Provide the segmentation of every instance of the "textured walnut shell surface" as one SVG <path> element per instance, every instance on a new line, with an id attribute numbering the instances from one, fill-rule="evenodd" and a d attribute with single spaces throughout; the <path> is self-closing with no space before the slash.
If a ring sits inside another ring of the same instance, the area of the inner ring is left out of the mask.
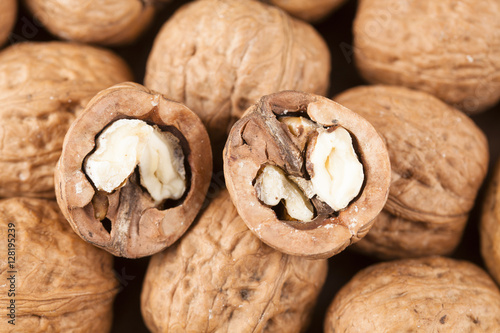
<path id="1" fill-rule="evenodd" d="M 65 40 L 106 45 L 119 45 L 131 43 L 139 37 L 153 19 L 155 9 L 149 1 L 135 0 L 123 0 L 119 1 L 109 0 L 23 0 L 27 7 L 42 23 L 51 33 Z"/>
<path id="2" fill-rule="evenodd" d="M 354 42 L 356 63 L 362 75 L 370 82 L 405 86 L 425 91 L 467 112 L 478 112 L 495 104 L 500 98 L 500 39 L 499 28 L 500 3 L 495 0 L 480 1 L 468 0 L 457 2 L 453 0 L 437 1 L 430 0 L 416 1 L 373 0 L 361 0 L 359 4 L 354 26 Z"/>
<path id="3" fill-rule="evenodd" d="M 0 146 L 0 197 L 26 196 L 52 198 L 55 196 L 53 179 L 54 167 L 60 155 L 64 136 L 71 123 L 91 98 L 99 91 L 119 82 L 131 79 L 131 73 L 123 60 L 111 52 L 89 46 L 59 42 L 47 43 L 23 43 L 12 46 L 0 52 L 0 137 L 2 138 Z"/>
<path id="4" fill-rule="evenodd" d="M 169 98 L 182 102 L 199 115 L 206 126 L 214 146 L 223 146 L 226 135 L 235 121 L 240 118 L 245 110 L 263 95 L 286 89 L 302 90 L 322 95 L 326 93 L 329 84 L 330 58 L 328 47 L 320 35 L 308 24 L 292 18 L 279 9 L 256 1 L 220 0 L 208 0 L 189 3 L 177 11 L 166 23 L 157 36 L 148 60 L 145 81 L 146 86 L 162 93 Z"/>
<path id="5" fill-rule="evenodd" d="M 343 332 L 497 332 L 500 328 L 500 292 L 491 278 L 480 268 L 469 262 L 440 257 L 430 257 L 418 259 L 409 259 L 377 264 L 360 271 L 338 293 L 329 308 L 325 322 L 325 333 Z"/>
<path id="6" fill-rule="evenodd" d="M 480 186 L 487 172 L 489 155 L 486 137 L 472 120 L 459 111 L 445 104 L 429 94 L 398 87 L 386 86 L 355 87 L 339 95 L 334 99 L 369 120 L 384 139 L 390 155 L 392 175 L 389 197 L 384 208 L 384 214 L 378 217 L 371 230 L 374 234 L 355 245 L 360 250 L 384 258 L 416 257 L 424 255 L 448 254 L 454 250 L 460 239 L 469 213 L 473 206 Z"/>
<path id="7" fill-rule="evenodd" d="M 11 198 L 0 201 L 0 243 L 3 249 L 7 249 L 9 223 L 15 223 L 15 249 L 16 255 L 15 272 L 15 297 L 16 315 L 15 326 L 8 323 L 6 313 L 0 322 L 0 332 L 109 332 L 112 320 L 112 306 L 114 297 L 118 291 L 118 284 L 112 270 L 113 264 L 111 255 L 84 242 L 71 230 L 54 201 L 28 198 Z M 9 284 L 5 280 L 0 288 L 0 302 L 6 306 L 13 297 L 8 297 Z M 6 254 L 0 258 L 0 271 L 3 279 L 7 278 L 11 269 L 8 265 Z"/>
<path id="8" fill-rule="evenodd" d="M 0 46 L 4 44 L 7 40 L 10 33 L 15 23 L 17 16 L 17 0 L 2 0 L 0 3 Z"/>
<path id="9" fill-rule="evenodd" d="M 198 117 L 184 105 L 166 99 L 160 94 L 150 91 L 141 85 L 130 83 L 123 83 L 102 91 L 91 100 L 85 109 L 71 126 L 65 137 L 62 154 L 56 168 L 55 177 L 57 199 L 63 213 L 77 234 L 87 241 L 106 250 L 115 255 L 132 258 L 147 256 L 160 251 L 174 242 L 185 232 L 196 216 L 205 198 L 212 174 L 212 158 L 208 134 Z M 178 137 L 184 153 L 186 172 L 190 174 L 186 191 L 182 198 L 171 207 L 155 207 L 149 194 L 136 182 L 128 180 L 126 185 L 108 195 L 109 205 L 106 216 L 112 223 L 111 232 L 106 231 L 101 222 L 95 218 L 92 200 L 96 192 L 82 169 L 84 158 L 94 149 L 96 136 L 108 125 L 114 121 L 122 118 L 140 119 L 156 125 L 170 128 L 172 133 Z"/>
<path id="10" fill-rule="evenodd" d="M 491 274 L 498 284 L 500 284 L 500 191 L 499 187 L 500 175 L 500 162 L 497 162 L 494 172 L 493 178 L 490 183 L 488 189 L 483 205 L 480 227 L 481 254 L 485 264 Z"/>
<path id="11" fill-rule="evenodd" d="M 263 2 L 268 3 L 281 8 L 293 16 L 304 20 L 310 22 L 316 22 L 321 20 L 325 18 L 333 11 L 342 5 L 346 0 L 310 0 L 306 1 L 302 0 L 262 0 Z"/>
<path id="12" fill-rule="evenodd" d="M 280 251 L 293 255 L 305 256 L 313 258 L 327 258 L 341 251 L 364 236 L 370 228 L 373 220 L 383 207 L 388 195 L 390 180 L 390 163 L 386 148 L 382 140 L 373 127 L 363 118 L 333 101 L 317 95 L 293 91 L 285 91 L 265 96 L 246 112 L 245 116 L 236 123 L 230 133 L 224 152 L 224 171 L 226 183 L 234 203 L 246 224 L 262 241 Z M 261 167 L 266 164 L 277 165 L 289 175 L 304 177 L 304 153 L 291 138 L 292 137 L 284 125 L 276 118 L 285 114 L 302 115 L 325 127 L 338 125 L 349 131 L 356 144 L 357 153 L 364 170 L 364 184 L 359 195 L 343 210 L 336 216 L 331 214 L 319 215 L 313 221 L 305 223 L 290 223 L 280 220 L 272 209 L 260 201 L 253 184 Z"/>
<path id="13" fill-rule="evenodd" d="M 196 223 L 180 241 L 167 250 L 152 257 L 145 279 L 142 294 L 142 314 L 149 329 L 153 332 L 300 332 L 304 330 L 327 274 L 327 260 L 312 260 L 286 255 L 267 246 L 250 232 L 239 216 L 226 190 L 218 194 L 199 218 Z"/>

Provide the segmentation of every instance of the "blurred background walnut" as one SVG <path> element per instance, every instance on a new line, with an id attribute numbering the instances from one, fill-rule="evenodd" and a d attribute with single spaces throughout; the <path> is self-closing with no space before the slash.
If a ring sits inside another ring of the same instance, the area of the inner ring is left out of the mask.
<path id="1" fill-rule="evenodd" d="M 6 42 L 9 35 L 14 25 L 17 18 L 17 0 L 2 0 L 0 3 L 0 47 Z"/>
<path id="2" fill-rule="evenodd" d="M 262 0 L 262 1 L 276 6 L 281 8 L 293 16 L 309 22 L 316 22 L 324 19 L 335 10 L 343 4 L 347 0 Z"/>
<path id="3" fill-rule="evenodd" d="M 123 60 L 109 51 L 88 46 L 61 42 L 47 42 L 43 43 L 22 43 L 14 45 L 0 52 L 0 133 L 3 141 L 0 147 L 0 197 L 22 196 L 55 198 L 53 177 L 55 165 L 60 155 L 64 136 L 75 117 L 98 91 L 120 82 L 132 79 L 129 68 Z"/>
<path id="4" fill-rule="evenodd" d="M 151 332 L 170 332 L 175 331 L 192 332 L 303 332 L 307 325 L 318 295 L 326 277 L 327 269 L 326 260 L 312 260 L 286 255 L 263 244 L 246 226 L 239 216 L 226 190 L 222 190 L 213 200 L 194 225 L 181 240 L 167 250 L 152 257 L 144 282 L 141 308 L 144 319 Z"/>
<path id="5" fill-rule="evenodd" d="M 111 328 L 113 299 L 118 291 L 118 282 L 114 276 L 112 256 L 107 253 L 84 242 L 75 234 L 58 209 L 57 205 L 54 201 L 26 198 L 12 198 L 0 200 L 0 245 L 5 251 L 5 255 L 0 257 L 0 269 L 3 281 L 0 287 L 0 300 L 3 305 L 3 317 L 0 321 L 0 332 L 108 332 Z M 5 315 L 7 306 L 11 304 L 14 299 L 15 312 L 14 325 L 8 323 L 12 318 Z M 7 257 L 7 249 L 14 250 L 15 263 Z M 8 243 L 16 246 L 8 247 Z"/>

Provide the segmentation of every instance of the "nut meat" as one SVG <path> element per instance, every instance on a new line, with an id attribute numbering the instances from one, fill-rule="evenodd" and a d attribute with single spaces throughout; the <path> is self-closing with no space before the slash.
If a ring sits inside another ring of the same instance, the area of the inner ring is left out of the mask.
<path id="1" fill-rule="evenodd" d="M 458 108 L 469 113 L 479 112 L 492 106 L 500 99 L 500 37 L 499 31 L 500 2 L 493 0 L 478 1 L 474 0 L 441 0 L 398 1 L 390 0 L 361 0 L 359 4 L 353 29 L 354 41 L 354 53 L 357 66 L 360 72 L 369 82 L 407 87 L 425 91 Z"/>
<path id="2" fill-rule="evenodd" d="M 346 0 L 310 0 L 306 1 L 302 0 L 261 0 L 264 2 L 269 3 L 276 6 L 281 8 L 289 13 L 293 16 L 304 20 L 310 22 L 314 22 L 319 21 L 325 18 L 333 11 L 342 5 Z"/>
<path id="3" fill-rule="evenodd" d="M 155 10 L 150 1 L 144 0 L 69 0 L 24 0 L 27 7 L 42 23 L 52 34 L 66 40 L 107 45 L 120 45 L 134 42 L 146 29 L 153 18 Z"/>
<path id="4" fill-rule="evenodd" d="M 327 272 L 327 260 L 312 260 L 286 255 L 267 246 L 251 233 L 241 219 L 231 201 L 227 191 L 223 190 L 214 199 L 201 215 L 192 229 L 177 243 L 167 250 L 152 257 L 145 279 L 142 293 L 141 306 L 143 317 L 149 329 L 154 332 L 302 332 L 309 321 L 316 299 L 325 280 Z"/>
<path id="5" fill-rule="evenodd" d="M 111 328 L 113 299 L 118 291 L 118 284 L 113 272 L 113 260 L 111 255 L 84 242 L 74 233 L 60 212 L 55 202 L 43 199 L 23 198 L 12 198 L 0 200 L 0 244 L 6 254 L 0 257 L 0 270 L 3 280 L 0 289 L 0 300 L 3 308 L 0 323 L 0 332 L 108 332 Z M 5 315 L 13 313 L 8 307 L 11 303 L 13 299 L 15 318 Z M 14 260 L 7 258 L 7 249 L 13 251 Z M 7 321 L 14 319 L 14 325 Z"/>
<path id="6" fill-rule="evenodd" d="M 17 16 L 17 0 L 2 0 L 0 3 L 0 46 L 4 44 L 7 40 L 9 35 L 11 32 L 16 20 Z"/>
<path id="7" fill-rule="evenodd" d="M 75 117 L 97 92 L 119 82 L 133 79 L 130 71 L 123 60 L 109 51 L 87 46 L 61 42 L 31 43 L 27 42 L 12 46 L 0 52 L 0 136 L 3 140 L 0 146 L 0 197 L 22 196 L 54 198 L 53 174 L 55 165 L 60 155 L 64 136 Z"/>
<path id="8" fill-rule="evenodd" d="M 330 55 L 326 44 L 318 33 L 308 24 L 292 18 L 277 8 L 255 1 L 215 0 L 190 2 L 177 11 L 166 23 L 157 36 L 147 64 L 145 82 L 146 86 L 186 105 L 198 115 L 206 126 L 215 150 L 214 156 L 219 156 L 218 148 L 222 149 L 226 136 L 234 122 L 242 116 L 243 112 L 263 95 L 286 89 L 295 89 L 325 95 L 329 84 Z"/>
<path id="9" fill-rule="evenodd" d="M 350 89 L 336 97 L 336 101 L 356 112 L 370 121 L 384 139 L 390 155 L 392 175 L 389 197 L 383 211 L 366 237 L 354 246 L 364 252 L 388 259 L 451 253 L 459 242 L 471 209 L 475 201 L 477 192 L 486 174 L 488 165 L 488 147 L 486 137 L 470 118 L 428 94 L 398 87 L 384 86 L 368 86 Z"/>
<path id="10" fill-rule="evenodd" d="M 165 99 L 162 95 L 152 92 L 137 84 L 123 83 L 102 91 L 91 100 L 85 109 L 72 125 L 64 140 L 63 151 L 55 172 L 57 200 L 64 214 L 76 232 L 85 240 L 108 251 L 114 255 L 135 258 L 150 255 L 162 250 L 174 242 L 185 232 L 196 216 L 205 198 L 211 176 L 212 159 L 208 134 L 198 117 L 182 104 Z"/>
<path id="11" fill-rule="evenodd" d="M 483 270 L 471 263 L 442 257 L 429 257 L 418 259 L 409 259 L 377 264 L 369 267 L 356 274 L 338 293 L 328 310 L 324 327 L 324 333 L 345 332 L 486 332 L 498 332 L 500 328 L 500 292 L 494 282 Z"/>
<path id="12" fill-rule="evenodd" d="M 390 180 L 390 165 L 386 148 L 381 138 L 367 121 L 348 109 L 324 97 L 296 91 L 285 91 L 263 97 L 259 102 L 248 110 L 243 118 L 237 122 L 231 131 L 224 152 L 224 173 L 229 192 L 241 216 L 250 229 L 267 244 L 285 253 L 316 258 L 324 258 L 334 255 L 364 236 L 371 226 L 372 221 L 386 202 Z"/>

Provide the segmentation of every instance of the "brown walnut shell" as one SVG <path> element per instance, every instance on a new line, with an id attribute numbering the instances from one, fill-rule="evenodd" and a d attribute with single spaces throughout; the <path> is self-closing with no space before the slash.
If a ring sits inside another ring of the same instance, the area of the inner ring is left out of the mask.
<path id="1" fill-rule="evenodd" d="M 162 93 L 167 97 L 185 104 L 200 116 L 207 129 L 214 147 L 214 156 L 219 156 L 230 128 L 246 109 L 257 101 L 261 96 L 285 89 L 300 90 L 325 95 L 329 84 L 330 55 L 327 45 L 319 34 L 308 24 L 292 18 L 279 9 L 256 1 L 220 0 L 193 1 L 180 9 L 168 20 L 156 38 L 154 45 L 148 60 L 145 79 L 146 86 Z"/>
<path id="2" fill-rule="evenodd" d="M 2 0 L 0 3 L 0 46 L 4 44 L 7 40 L 9 35 L 11 32 L 16 20 L 17 16 L 17 0 Z"/>
<path id="3" fill-rule="evenodd" d="M 373 220 L 382 209 L 387 199 L 390 181 L 390 164 L 388 154 L 383 141 L 368 121 L 346 108 L 326 98 L 312 94 L 294 91 L 284 91 L 263 97 L 258 103 L 247 110 L 245 116 L 236 123 L 230 133 L 224 152 L 224 172 L 227 186 L 235 205 L 246 224 L 262 241 L 278 250 L 288 254 L 316 258 L 326 258 L 332 256 L 363 237 L 371 227 Z M 305 168 L 308 159 L 297 141 L 287 128 L 279 121 L 278 117 L 291 114 L 305 117 L 326 128 L 340 126 L 347 130 L 353 138 L 355 149 L 364 171 L 364 184 L 358 196 L 352 200 L 346 208 L 338 212 L 329 211 L 320 205 L 318 201 L 312 200 L 316 210 L 316 218 L 310 222 L 296 222 L 281 220 L 274 210 L 260 201 L 253 184 L 261 167 L 267 164 L 278 166 L 289 176 L 309 178 Z"/>
<path id="4" fill-rule="evenodd" d="M 0 201 L 0 243 L 6 254 L 0 257 L 0 270 L 3 280 L 0 289 L 0 300 L 3 308 L 0 332 L 109 332 L 111 327 L 113 299 L 118 291 L 118 284 L 113 272 L 113 259 L 111 255 L 84 242 L 74 233 L 60 212 L 55 201 L 30 198 L 8 198 Z M 11 304 L 14 299 L 15 311 L 15 326 L 7 322 L 13 318 L 5 314 L 12 312 L 5 308 Z M 14 250 L 15 261 L 7 257 L 7 249 Z"/>
<path id="5" fill-rule="evenodd" d="M 262 0 L 263 2 L 268 3 L 281 8 L 293 16 L 309 22 L 318 22 L 325 18 L 344 3 L 347 0 L 310 0 L 306 1 L 302 0 Z"/>
<path id="6" fill-rule="evenodd" d="M 317 298 L 326 277 L 328 267 L 326 260 L 309 260 L 284 254 L 265 245 L 250 232 L 239 216 L 226 190 L 222 190 L 214 199 L 200 216 L 196 223 L 180 241 L 167 250 L 152 257 L 144 282 L 141 300 L 141 306 L 143 317 L 149 329 L 153 332 L 303 332 L 308 322 Z"/>
<path id="7" fill-rule="evenodd" d="M 342 332 L 490 332 L 500 331 L 500 292 L 491 278 L 481 269 L 472 263 L 441 257 L 428 257 L 417 259 L 408 259 L 376 264 L 359 272 L 338 292 L 328 310 L 324 327 L 325 333 Z"/>
<path id="8" fill-rule="evenodd" d="M 369 234 L 354 247 L 362 251 L 385 259 L 449 254 L 454 250 L 461 238 L 469 213 L 473 206 L 480 186 L 487 172 L 489 155 L 486 137 L 470 118 L 427 93 L 415 91 L 406 88 L 387 86 L 367 86 L 350 89 L 335 97 L 336 101 L 356 112 L 370 121 L 385 141 L 391 159 L 392 178 L 389 196 L 383 213 L 376 220 Z"/>
<path id="9" fill-rule="evenodd" d="M 118 1 L 110 0 L 24 0 L 27 7 L 35 16 L 51 33 L 65 40 L 106 45 L 121 45 L 133 42 L 146 30 L 153 18 L 155 10 L 150 1 L 136 0 L 122 0 Z"/>
<path id="10" fill-rule="evenodd" d="M 61 157 L 56 168 L 55 177 L 57 199 L 63 213 L 77 234 L 85 240 L 116 255 L 131 258 L 141 257 L 157 253 L 173 243 L 186 231 L 196 216 L 205 198 L 212 174 L 212 159 L 209 138 L 204 126 L 196 115 L 184 105 L 168 100 L 163 96 L 137 84 L 123 83 L 102 91 L 91 100 L 85 109 L 72 125 L 66 134 Z M 95 217 L 96 209 L 93 200 L 98 194 L 82 168 L 86 156 L 93 151 L 97 135 L 112 122 L 123 118 L 143 120 L 175 135 L 179 140 L 185 157 L 186 179 L 188 186 L 183 196 L 177 201 L 168 200 L 156 206 L 150 195 L 141 185 L 134 172 L 128 179 L 126 185 L 109 194 L 104 194 L 109 205 L 106 212 L 105 222 L 111 223 L 111 232 L 107 231 L 99 219 Z"/>
<path id="11" fill-rule="evenodd" d="M 61 152 L 64 135 L 75 117 L 97 92 L 114 84 L 132 79 L 132 75 L 126 63 L 112 52 L 89 46 L 60 42 L 46 42 L 42 43 L 21 43 L 7 48 L 0 53 L 0 138 L 2 138 L 0 148 L 0 197 L 24 196 L 50 198 L 55 197 L 53 178 L 54 168 Z"/>
<path id="12" fill-rule="evenodd" d="M 498 161 L 494 171 L 493 178 L 490 184 L 483 204 L 480 228 L 481 251 L 482 257 L 488 270 L 499 285 L 500 283 L 500 191 L 499 187 L 500 177 L 500 161 Z"/>
<path id="13" fill-rule="evenodd" d="M 499 28 L 500 3 L 495 0 L 476 1 L 472 0 L 457 1 L 451 0 L 436 1 L 432 0 L 408 1 L 382 0 L 361 0 L 359 4 L 353 29 L 354 39 L 354 52 L 357 66 L 360 72 L 369 82 L 407 87 L 425 91 L 458 108 L 469 113 L 479 112 L 497 103 L 500 98 L 500 40 Z"/>

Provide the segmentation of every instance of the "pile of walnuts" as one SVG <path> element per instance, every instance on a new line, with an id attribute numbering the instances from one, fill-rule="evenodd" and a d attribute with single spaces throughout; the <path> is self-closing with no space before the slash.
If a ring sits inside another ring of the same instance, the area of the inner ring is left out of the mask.
<path id="1" fill-rule="evenodd" d="M 500 137 L 497 130 L 500 94 L 500 42 L 498 1 L 330 0 L 291 1 L 273 0 L 1 0 L 0 5 L 0 243 L 0 314 L 0 332 L 299 332 L 500 331 L 500 161 Z"/>

